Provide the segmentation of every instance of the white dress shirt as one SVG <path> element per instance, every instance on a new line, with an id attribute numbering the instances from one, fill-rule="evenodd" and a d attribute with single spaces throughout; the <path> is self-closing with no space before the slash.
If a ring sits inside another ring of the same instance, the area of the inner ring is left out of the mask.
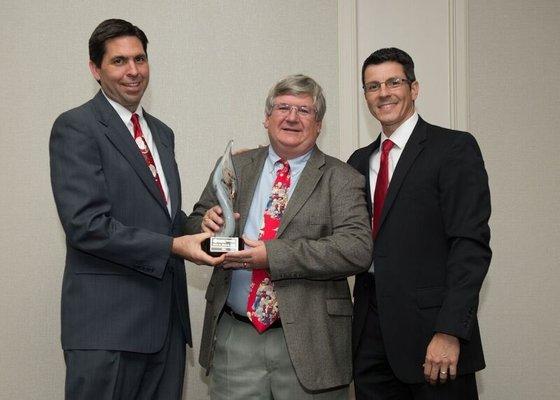
<path id="1" fill-rule="evenodd" d="M 388 157 L 388 173 L 389 185 L 392 178 L 393 173 L 406 144 L 410 137 L 414 128 L 418 121 L 418 115 L 415 110 L 414 114 L 401 124 L 392 134 L 390 138 L 394 145 L 390 151 Z M 372 199 L 372 211 L 373 209 L 373 202 L 377 178 L 380 167 L 380 150 L 382 147 L 382 143 L 389 138 L 382 131 L 380 146 L 370 155 L 369 170 L 370 198 Z M 373 260 L 369 270 L 370 274 L 374 272 L 374 264 Z"/>
<path id="2" fill-rule="evenodd" d="M 168 185 L 162 167 L 158 151 L 153 139 L 151 131 L 143 115 L 143 110 L 140 104 L 135 112 L 139 117 L 139 122 L 142 130 L 143 136 L 152 155 L 157 172 L 167 201 L 167 209 L 169 214 L 171 215 L 171 206 Z M 107 97 L 107 96 L 103 91 L 103 93 L 111 105 L 125 124 L 134 139 L 134 128 L 131 119 L 133 113 L 120 104 Z"/>

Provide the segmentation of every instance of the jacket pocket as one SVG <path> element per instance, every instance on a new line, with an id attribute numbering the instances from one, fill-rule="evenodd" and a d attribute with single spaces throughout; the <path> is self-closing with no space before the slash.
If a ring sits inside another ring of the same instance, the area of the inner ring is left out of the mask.
<path id="1" fill-rule="evenodd" d="M 442 305 L 445 293 L 445 287 L 429 287 L 427 288 L 418 288 L 416 291 L 417 304 L 420 309 L 439 307 Z"/>
<path id="2" fill-rule="evenodd" d="M 352 316 L 353 309 L 351 301 L 348 299 L 326 299 L 327 309 L 327 313 L 330 315 L 348 316 Z"/>

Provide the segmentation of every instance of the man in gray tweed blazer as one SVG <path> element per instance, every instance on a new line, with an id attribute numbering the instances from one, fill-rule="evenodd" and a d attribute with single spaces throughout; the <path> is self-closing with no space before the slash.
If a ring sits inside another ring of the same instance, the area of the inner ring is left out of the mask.
<path id="1" fill-rule="evenodd" d="M 292 75 L 278 82 L 270 91 L 266 103 L 265 125 L 271 146 L 247 151 L 232 157 L 239 181 L 234 207 L 239 212 L 238 231 L 245 239 L 245 250 L 226 254 L 226 263 L 214 270 L 206 295 L 207 303 L 199 363 L 211 374 L 210 393 L 212 399 L 346 399 L 351 378 L 351 323 L 352 305 L 347 277 L 367 270 L 371 262 L 372 244 L 362 176 L 340 161 L 321 152 L 316 145 L 325 111 L 325 100 L 320 86 L 311 78 L 301 75 Z M 266 269 L 273 284 L 280 319 L 260 334 L 248 317 L 248 300 L 253 270 Z M 271 189 L 278 171 L 287 160 L 291 182 L 287 191 L 288 201 L 274 240 L 258 240 L 263 229 L 263 215 L 270 210 Z M 188 233 L 217 231 L 224 221 L 212 187 L 212 176 L 187 222 Z"/>

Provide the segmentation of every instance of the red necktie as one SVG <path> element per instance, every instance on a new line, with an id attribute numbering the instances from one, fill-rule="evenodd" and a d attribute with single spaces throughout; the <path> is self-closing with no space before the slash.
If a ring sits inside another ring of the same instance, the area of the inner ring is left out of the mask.
<path id="1" fill-rule="evenodd" d="M 394 145 L 393 141 L 386 139 L 382 144 L 380 160 L 380 167 L 378 172 L 374 194 L 373 204 L 372 227 L 373 238 L 375 238 L 379 228 L 381 213 L 387 192 L 389 183 L 388 164 L 388 156 L 389 152 Z"/>
<path id="2" fill-rule="evenodd" d="M 266 269 L 254 269 L 252 272 L 252 279 L 248 297 L 247 314 L 249 318 L 258 331 L 262 333 L 276 321 L 279 317 L 278 305 L 276 295 L 270 275 Z M 272 191 L 265 209 L 262 226 L 260 230 L 259 239 L 264 241 L 274 239 L 280 225 L 282 216 L 287 206 L 288 200 L 288 190 L 291 182 L 290 169 L 288 162 L 284 160 L 279 161 L 284 165 L 277 172 L 276 178 L 273 184 Z"/>
<path id="3" fill-rule="evenodd" d="M 162 196 L 164 200 L 165 204 L 167 204 L 167 199 L 157 171 L 153 157 L 151 152 L 144 137 L 139 121 L 138 113 L 133 113 L 131 119 L 134 129 L 134 135 L 135 141 L 147 165 Z"/>

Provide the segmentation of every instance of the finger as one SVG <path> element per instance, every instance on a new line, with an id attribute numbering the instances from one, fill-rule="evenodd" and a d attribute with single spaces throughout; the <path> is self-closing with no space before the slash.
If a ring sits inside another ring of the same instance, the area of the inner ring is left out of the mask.
<path id="1" fill-rule="evenodd" d="M 220 230 L 221 226 L 210 218 L 205 218 L 207 219 L 203 219 L 203 225 L 202 223 L 203 230 L 205 227 L 212 232 L 216 232 Z"/>
<path id="2" fill-rule="evenodd" d="M 195 258 L 194 262 L 198 265 L 204 264 L 205 265 L 215 266 L 220 264 L 224 262 L 224 257 L 223 255 L 219 257 L 213 257 L 209 256 L 206 252 L 200 251 L 195 254 L 194 258 Z"/>
<path id="3" fill-rule="evenodd" d="M 231 252 L 225 253 L 225 257 L 226 261 L 239 262 L 241 262 L 246 261 L 251 258 L 251 254 L 250 250 L 240 250 L 242 251 Z"/>
<path id="4" fill-rule="evenodd" d="M 197 242 L 201 243 L 203 241 L 211 237 L 212 237 L 212 232 L 204 232 L 193 235 L 193 236 Z"/>
<path id="5" fill-rule="evenodd" d="M 215 211 L 214 209 L 209 209 L 204 216 L 203 221 L 213 221 L 218 224 L 223 224 L 223 220 L 221 215 L 221 211 L 219 214 L 216 209 Z"/>
<path id="6" fill-rule="evenodd" d="M 212 222 L 219 226 L 223 225 L 224 221 L 222 217 L 214 213 L 210 214 L 209 214 L 205 221 L 210 222 Z"/>
<path id="7" fill-rule="evenodd" d="M 254 240 L 250 239 L 244 235 L 243 234 L 242 238 L 245 244 L 246 244 L 250 247 L 256 247 L 261 244 L 259 240 Z"/>
<path id="8" fill-rule="evenodd" d="M 443 364 L 442 365 L 440 368 L 439 375 L 439 380 L 442 384 L 446 382 L 448 378 L 448 366 Z"/>
<path id="9" fill-rule="evenodd" d="M 208 264 L 209 265 L 213 266 L 217 266 L 223 263 L 224 261 L 224 257 L 223 255 L 219 257 L 209 257 Z"/>
<path id="10" fill-rule="evenodd" d="M 450 364 L 449 367 L 449 377 L 451 380 L 455 380 L 457 375 L 457 368 L 456 364 Z"/>
<path id="11" fill-rule="evenodd" d="M 440 368 L 441 367 L 437 364 L 433 364 L 430 372 L 429 379 L 429 383 L 433 385 L 435 385 L 437 382 L 439 374 Z"/>
<path id="12" fill-rule="evenodd" d="M 222 215 L 222 210 L 220 206 L 219 205 L 215 205 L 208 211 L 211 212 L 212 212 L 218 215 Z"/>
<path id="13" fill-rule="evenodd" d="M 431 363 L 427 360 L 426 359 L 423 365 L 424 371 L 424 377 L 426 381 L 429 381 L 431 370 Z"/>
<path id="14" fill-rule="evenodd" d="M 239 262 L 229 262 L 225 261 L 223 264 L 223 268 L 226 269 L 246 269 L 248 268 L 248 264 L 247 263 Z"/>
<path id="15" fill-rule="evenodd" d="M 234 216 L 235 220 L 238 220 L 240 218 L 240 214 L 236 212 L 235 211 Z"/>

